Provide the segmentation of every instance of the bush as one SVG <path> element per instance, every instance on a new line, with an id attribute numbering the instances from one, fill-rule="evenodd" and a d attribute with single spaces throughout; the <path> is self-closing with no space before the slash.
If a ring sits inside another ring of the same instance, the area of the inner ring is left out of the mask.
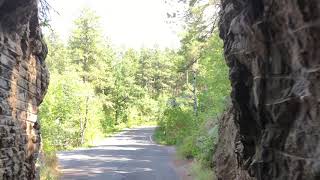
<path id="1" fill-rule="evenodd" d="M 192 113 L 183 110 L 179 107 L 170 107 L 164 110 L 163 116 L 159 123 L 159 130 L 163 133 L 162 135 L 166 144 L 172 145 L 174 144 L 178 144 L 182 142 L 185 136 L 189 134 L 191 129 L 194 128 L 194 119 Z"/>
<path id="2" fill-rule="evenodd" d="M 197 154 L 197 158 L 200 163 L 204 166 L 207 167 L 211 167 L 213 166 L 212 161 L 213 163 L 212 158 L 215 151 L 215 147 L 218 139 L 218 126 L 216 125 L 212 126 L 208 130 L 204 129 L 207 128 L 204 126 L 201 128 L 198 134 L 197 140 L 195 145 L 198 149 L 200 153 Z"/>
<path id="3" fill-rule="evenodd" d="M 213 154 L 215 150 L 215 145 L 217 141 L 218 135 L 218 127 L 215 119 L 201 118 L 195 119 L 192 112 L 179 107 L 167 107 L 164 111 L 163 115 L 161 119 L 158 124 L 159 126 L 156 131 L 154 136 L 156 141 L 161 144 L 173 145 L 177 145 L 177 150 L 179 155 L 186 158 L 190 159 L 195 157 L 203 166 L 208 167 L 212 167 L 212 160 Z"/>
<path id="4" fill-rule="evenodd" d="M 215 120 L 211 120 L 209 119 L 205 121 L 204 121 L 201 126 L 196 129 L 190 130 L 188 134 L 184 137 L 181 144 L 178 144 L 178 154 L 179 154 L 184 157 L 189 159 L 195 157 L 199 162 L 202 165 L 206 167 L 212 167 L 212 158 L 215 150 L 215 146 L 217 142 L 218 136 L 218 126 L 214 124 Z"/>
<path id="5" fill-rule="evenodd" d="M 199 149 L 196 145 L 196 137 L 193 132 L 192 135 L 187 136 L 183 139 L 182 143 L 178 146 L 178 154 L 188 159 L 190 159 L 197 156 L 198 153 L 199 155 Z"/>
<path id="6" fill-rule="evenodd" d="M 54 73 L 51 74 L 51 81 L 45 98 L 40 107 L 39 117 L 41 125 L 41 130 L 44 143 L 44 151 L 47 152 L 73 148 L 82 145 L 91 144 L 95 139 L 103 136 L 103 131 L 101 126 L 101 122 L 104 117 L 101 104 L 99 101 L 99 97 L 93 96 L 92 87 L 83 83 L 79 76 L 77 74 L 70 72 L 69 77 Z M 81 125 L 84 121 L 84 116 L 88 117 L 87 127 L 85 133 L 85 144 L 81 144 Z M 91 95 L 87 102 L 85 97 Z M 86 103 L 89 104 L 86 112 Z"/>

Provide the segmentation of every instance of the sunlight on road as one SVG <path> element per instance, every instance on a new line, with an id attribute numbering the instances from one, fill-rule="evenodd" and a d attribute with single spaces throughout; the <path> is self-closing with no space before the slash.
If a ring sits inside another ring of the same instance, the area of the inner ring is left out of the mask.
<path id="1" fill-rule="evenodd" d="M 127 129 L 120 133 L 104 140 L 101 144 L 95 147 L 65 152 L 60 152 L 58 155 L 60 164 L 60 168 L 63 174 L 62 179 L 103 179 L 118 180 L 116 179 L 158 180 L 166 179 L 170 180 L 174 180 L 178 179 L 175 171 L 173 170 L 171 157 L 174 151 L 169 147 L 159 145 L 152 143 L 151 138 L 155 127 L 149 127 L 147 128 L 143 128 Z"/>

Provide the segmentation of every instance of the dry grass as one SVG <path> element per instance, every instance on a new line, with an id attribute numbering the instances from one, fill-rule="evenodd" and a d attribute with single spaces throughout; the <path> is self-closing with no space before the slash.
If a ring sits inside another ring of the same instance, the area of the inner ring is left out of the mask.
<path id="1" fill-rule="evenodd" d="M 58 162 L 58 160 L 55 152 L 45 153 L 42 152 L 39 160 L 40 172 L 40 180 L 58 180 L 59 178 Z"/>

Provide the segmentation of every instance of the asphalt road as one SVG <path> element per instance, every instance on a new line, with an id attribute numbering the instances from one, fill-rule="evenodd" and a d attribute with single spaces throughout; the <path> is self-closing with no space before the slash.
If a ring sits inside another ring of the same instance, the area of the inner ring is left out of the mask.
<path id="1" fill-rule="evenodd" d="M 178 180 L 179 178 L 175 170 L 173 163 L 174 148 L 155 144 L 151 138 L 154 131 L 154 127 L 141 128 L 127 129 L 120 133 L 104 140 L 100 144 L 102 145 L 86 149 L 82 149 L 58 153 L 59 165 L 62 175 L 62 179 L 91 180 L 172 180 Z"/>

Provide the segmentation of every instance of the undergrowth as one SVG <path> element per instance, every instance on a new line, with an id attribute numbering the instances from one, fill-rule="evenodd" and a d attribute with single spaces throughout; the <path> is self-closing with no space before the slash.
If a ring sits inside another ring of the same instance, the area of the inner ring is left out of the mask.
<path id="1" fill-rule="evenodd" d="M 215 174 L 214 174 L 213 170 L 209 168 L 204 166 L 200 163 L 196 161 L 192 163 L 191 172 L 191 173 L 195 180 L 216 180 Z"/>
<path id="2" fill-rule="evenodd" d="M 58 180 L 60 175 L 58 168 L 58 160 L 55 152 L 41 152 L 40 155 L 38 163 L 38 165 L 40 168 L 40 180 Z"/>
<path id="3" fill-rule="evenodd" d="M 190 110 L 184 110 L 178 107 L 168 108 L 166 109 L 161 121 L 159 122 L 159 126 L 156 130 L 154 136 L 155 141 L 160 144 L 171 145 L 176 145 L 177 149 L 177 153 L 180 157 L 188 159 L 193 159 L 194 161 L 191 174 L 192 173 L 196 179 L 203 180 L 214 179 L 213 166 L 213 156 L 217 142 L 218 138 L 218 123 L 216 118 L 212 118 L 197 116 L 197 117 L 190 113 Z"/>

